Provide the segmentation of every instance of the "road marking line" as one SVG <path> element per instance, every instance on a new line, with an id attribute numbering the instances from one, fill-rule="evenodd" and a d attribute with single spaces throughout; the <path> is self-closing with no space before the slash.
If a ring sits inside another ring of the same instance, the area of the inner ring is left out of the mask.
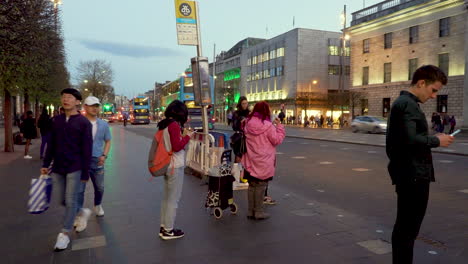
<path id="1" fill-rule="evenodd" d="M 299 144 L 306 145 L 307 145 L 311 143 L 304 142 Z"/>
<path id="2" fill-rule="evenodd" d="M 324 165 L 329 165 L 334 164 L 334 162 L 326 161 L 321 161 L 323 162 L 319 162 L 319 164 Z"/>
<path id="3" fill-rule="evenodd" d="M 435 251 L 428 251 L 429 254 L 435 255 L 439 254 Z"/>
<path id="4" fill-rule="evenodd" d="M 72 251 L 94 248 L 106 246 L 106 240 L 105 236 L 101 235 L 103 236 L 96 236 L 73 240 L 72 245 Z"/>
<path id="5" fill-rule="evenodd" d="M 359 172 L 364 172 L 371 171 L 371 169 L 363 168 L 354 168 L 351 170 Z"/>
<path id="6" fill-rule="evenodd" d="M 384 233 L 384 231 L 382 230 L 376 230 L 377 233 Z"/>
<path id="7" fill-rule="evenodd" d="M 285 153 L 281 152 L 276 152 L 277 155 L 283 155 Z"/>
<path id="8" fill-rule="evenodd" d="M 371 240 L 359 242 L 357 244 L 374 253 L 380 255 L 386 254 L 392 252 L 391 244 L 385 241 L 379 239 L 377 240 Z"/>
<path id="9" fill-rule="evenodd" d="M 294 159 L 304 159 L 307 157 L 301 156 L 295 156 L 290 158 Z"/>
<path id="10" fill-rule="evenodd" d="M 464 193 L 468 194 L 468 189 L 463 189 L 465 190 L 459 190 L 458 192 Z"/>
<path id="11" fill-rule="evenodd" d="M 326 191 L 319 189 L 317 189 L 317 192 L 324 193 Z"/>
<path id="12" fill-rule="evenodd" d="M 438 160 L 438 162 L 443 163 L 452 163 L 455 161 L 449 160 Z"/>

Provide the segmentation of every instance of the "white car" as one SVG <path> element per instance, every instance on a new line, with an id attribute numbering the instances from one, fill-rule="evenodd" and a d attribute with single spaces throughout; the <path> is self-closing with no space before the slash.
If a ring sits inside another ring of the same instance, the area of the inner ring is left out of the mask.
<path id="1" fill-rule="evenodd" d="M 381 117 L 369 116 L 358 116 L 352 121 L 351 126 L 352 132 L 356 133 L 357 132 L 361 131 L 371 133 L 386 133 L 387 129 L 387 120 Z"/>

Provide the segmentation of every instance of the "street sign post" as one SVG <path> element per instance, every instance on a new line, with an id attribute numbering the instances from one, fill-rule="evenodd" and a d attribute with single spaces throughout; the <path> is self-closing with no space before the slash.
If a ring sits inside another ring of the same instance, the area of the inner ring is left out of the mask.
<path id="1" fill-rule="evenodd" d="M 211 93 L 210 82 L 209 69 L 208 58 L 204 57 L 196 57 L 191 59 L 191 62 L 193 74 L 192 75 L 194 87 L 194 96 L 195 104 L 205 106 L 211 104 Z"/>
<path id="2" fill-rule="evenodd" d="M 197 6 L 195 1 L 179 0 L 175 0 L 176 23 L 178 42 L 179 45 L 189 45 L 198 46 L 199 43 L 198 36 Z"/>

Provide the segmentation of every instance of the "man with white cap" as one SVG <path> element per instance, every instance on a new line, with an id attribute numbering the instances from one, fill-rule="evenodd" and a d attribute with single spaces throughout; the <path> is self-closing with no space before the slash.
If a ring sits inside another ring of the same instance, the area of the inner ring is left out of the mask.
<path id="1" fill-rule="evenodd" d="M 85 115 L 92 125 L 92 133 L 93 141 L 92 156 L 89 170 L 89 174 L 93 184 L 94 190 L 94 198 L 95 212 L 97 216 L 104 216 L 104 211 L 102 207 L 102 202 L 104 191 L 104 165 L 111 146 L 111 135 L 108 123 L 97 117 L 100 109 L 100 104 L 99 99 L 93 96 L 90 96 L 85 99 L 84 103 Z M 86 229 L 88 219 L 91 214 L 91 210 L 87 208 L 83 208 L 85 188 L 86 188 L 86 182 L 84 182 L 78 196 L 78 213 L 75 221 L 76 231 L 80 232 Z"/>

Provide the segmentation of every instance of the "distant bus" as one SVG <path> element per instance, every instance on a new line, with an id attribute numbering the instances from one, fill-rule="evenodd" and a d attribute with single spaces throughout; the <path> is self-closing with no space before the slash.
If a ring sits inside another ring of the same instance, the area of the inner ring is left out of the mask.
<path id="1" fill-rule="evenodd" d="M 149 97 L 141 96 L 136 96 L 131 100 L 130 109 L 129 114 L 130 112 L 130 123 L 133 124 L 149 124 L 150 122 L 150 106 Z"/>
<path id="2" fill-rule="evenodd" d="M 183 76 L 176 80 L 164 85 L 162 88 L 162 106 L 167 107 L 171 102 L 175 100 L 179 100 L 185 103 L 188 109 L 189 113 L 188 121 L 185 127 L 191 128 L 195 130 L 203 130 L 202 119 L 202 111 L 201 107 L 195 105 L 194 97 L 192 73 L 191 70 L 187 70 Z M 208 126 L 210 130 L 214 128 L 214 121 L 209 112 L 208 119 Z M 211 97 L 214 101 L 214 84 L 213 79 L 210 75 L 211 87 Z"/>

